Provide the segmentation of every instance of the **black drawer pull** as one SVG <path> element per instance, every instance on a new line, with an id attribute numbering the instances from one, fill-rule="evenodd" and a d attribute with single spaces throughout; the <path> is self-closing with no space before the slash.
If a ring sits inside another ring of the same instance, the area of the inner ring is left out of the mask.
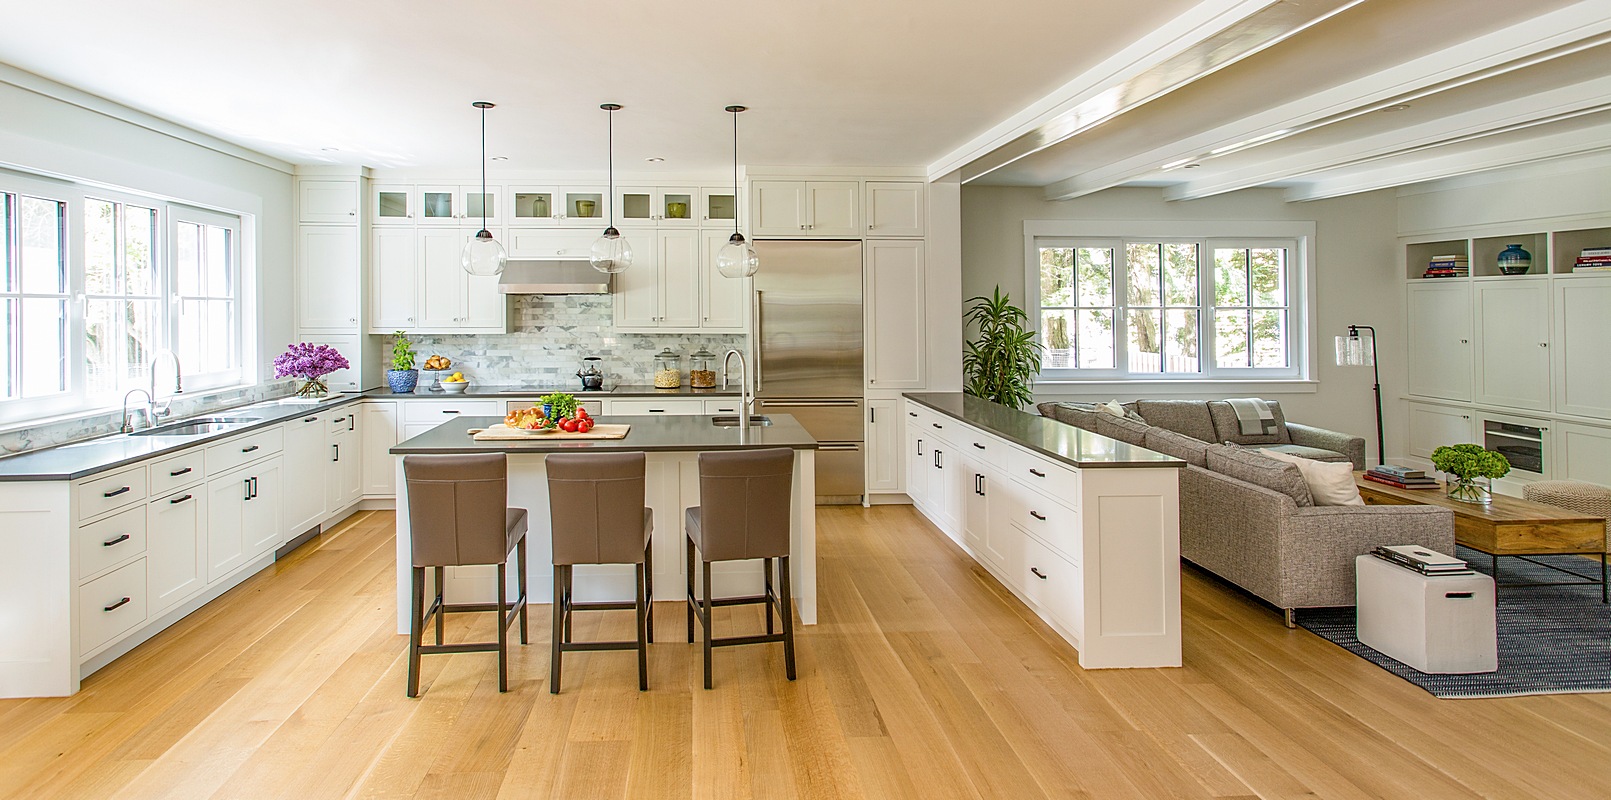
<path id="1" fill-rule="evenodd" d="M 447 414 L 457 414 L 461 412 L 455 409 L 448 409 L 441 412 Z"/>
<path id="2" fill-rule="evenodd" d="M 170 504 L 178 504 L 193 499 L 193 495 L 187 494 L 180 497 L 169 500 Z"/>
<path id="3" fill-rule="evenodd" d="M 128 540 L 131 538 L 131 534 L 124 533 L 112 539 L 103 542 L 103 547 L 111 547 Z"/>
<path id="4" fill-rule="evenodd" d="M 242 453 L 248 453 L 256 451 L 261 448 L 257 445 L 252 445 L 241 450 Z"/>
<path id="5" fill-rule="evenodd" d="M 346 421 L 346 417 L 340 417 L 332 420 L 333 423 L 341 423 Z"/>
<path id="6" fill-rule="evenodd" d="M 103 493 L 103 498 L 111 498 L 131 491 L 131 486 L 124 486 L 119 489 Z"/>
<path id="7" fill-rule="evenodd" d="M 131 597 L 125 596 L 118 601 L 103 608 L 104 611 L 109 612 L 113 611 L 130 602 L 131 602 Z"/>
<path id="8" fill-rule="evenodd" d="M 918 415 L 916 411 L 908 411 L 907 413 L 906 411 L 906 416 L 910 417 L 914 417 Z"/>
<path id="9" fill-rule="evenodd" d="M 1035 567 L 1031 567 L 1030 572 L 1040 579 L 1046 580 L 1048 576 L 1040 571 Z"/>
<path id="10" fill-rule="evenodd" d="M 932 427 L 936 429 L 943 429 L 943 426 L 937 423 L 931 423 Z"/>
<path id="11" fill-rule="evenodd" d="M 666 409 L 648 409 L 649 413 L 664 413 Z"/>
<path id="12" fill-rule="evenodd" d="M 1035 511 L 1031 510 L 1030 515 L 1036 519 L 1042 521 L 1046 521 L 1047 518 Z"/>
<path id="13" fill-rule="evenodd" d="M 971 445 L 980 450 L 985 450 L 986 446 L 977 442 L 975 442 Z"/>
<path id="14" fill-rule="evenodd" d="M 170 472 L 170 477 L 176 477 L 187 474 L 193 471 L 193 468 L 185 467 L 179 470 Z"/>
<path id="15" fill-rule="evenodd" d="M 1445 593 L 1445 598 L 1456 599 L 1470 599 L 1474 596 L 1472 592 L 1467 591 L 1463 592 L 1449 592 Z"/>
<path id="16" fill-rule="evenodd" d="M 316 422 L 318 421 L 318 417 L 313 417 L 303 418 L 303 422 L 307 423 Z"/>
<path id="17" fill-rule="evenodd" d="M 1045 473 L 1033 468 L 1029 468 L 1029 472 L 1036 477 L 1042 478 L 1046 477 Z"/>

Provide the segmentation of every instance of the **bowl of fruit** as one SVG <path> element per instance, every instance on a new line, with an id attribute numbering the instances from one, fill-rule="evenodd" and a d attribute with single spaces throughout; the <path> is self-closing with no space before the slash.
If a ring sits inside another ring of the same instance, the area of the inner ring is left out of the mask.
<path id="1" fill-rule="evenodd" d="M 441 387 L 445 392 L 454 394 L 463 393 L 467 388 L 469 383 L 462 372 L 455 372 L 451 375 L 441 379 Z"/>
<path id="2" fill-rule="evenodd" d="M 539 404 L 529 408 L 512 410 L 506 416 L 504 423 L 506 427 L 526 430 L 541 433 L 586 433 L 592 430 L 594 421 L 586 410 L 577 405 L 574 396 L 562 393 L 544 396 Z"/>

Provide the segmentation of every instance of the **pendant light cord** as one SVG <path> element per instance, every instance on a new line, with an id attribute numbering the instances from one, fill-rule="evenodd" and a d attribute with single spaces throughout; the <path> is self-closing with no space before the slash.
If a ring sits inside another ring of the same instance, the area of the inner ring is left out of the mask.
<path id="1" fill-rule="evenodd" d="M 613 118 L 614 110 L 607 110 L 607 136 L 608 158 L 608 173 L 609 187 L 612 197 L 607 199 L 611 211 L 608 227 L 613 228 L 614 211 L 613 184 Z"/>
<path id="2" fill-rule="evenodd" d="M 739 226 L 737 208 L 739 193 L 738 162 L 738 135 L 737 128 L 738 110 L 731 111 L 733 131 L 733 175 L 735 192 L 734 197 L 734 234 L 739 235 Z"/>
<path id="3" fill-rule="evenodd" d="M 482 157 L 481 172 L 482 177 L 481 184 L 482 211 L 483 223 L 482 232 L 487 231 L 487 220 L 486 165 L 487 161 L 486 154 L 486 106 L 481 106 L 481 153 Z"/>

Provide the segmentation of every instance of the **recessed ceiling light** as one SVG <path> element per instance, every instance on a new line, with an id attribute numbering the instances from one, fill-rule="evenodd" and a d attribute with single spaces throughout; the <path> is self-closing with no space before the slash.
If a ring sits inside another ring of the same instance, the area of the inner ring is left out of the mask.
<path id="1" fill-rule="evenodd" d="M 1386 106 L 1379 110 L 1385 113 L 1397 112 L 1409 109 L 1411 105 L 1402 103 Z"/>
<path id="2" fill-rule="evenodd" d="M 1190 163 L 1183 165 L 1183 169 L 1191 169 L 1198 168 L 1202 165 L 1199 163 Z"/>
<path id="3" fill-rule="evenodd" d="M 661 157 L 649 157 L 644 160 L 650 163 L 660 163 L 665 161 L 665 158 Z"/>
<path id="4" fill-rule="evenodd" d="M 324 152 L 339 152 L 339 148 L 333 147 L 323 147 L 320 149 Z"/>
<path id="5" fill-rule="evenodd" d="M 495 161 L 507 161 L 509 157 L 505 156 L 493 156 L 488 160 Z"/>

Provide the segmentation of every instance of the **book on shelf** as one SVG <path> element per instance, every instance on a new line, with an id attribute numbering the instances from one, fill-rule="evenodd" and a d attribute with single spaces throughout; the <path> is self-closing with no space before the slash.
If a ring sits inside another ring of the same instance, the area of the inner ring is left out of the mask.
<path id="1" fill-rule="evenodd" d="M 1574 267 L 1573 273 L 1588 273 L 1611 272 L 1611 264 L 1605 265 L 1579 265 Z"/>
<path id="2" fill-rule="evenodd" d="M 1397 488 L 1418 490 L 1425 489 L 1435 489 L 1440 488 L 1440 484 L 1429 478 L 1411 479 L 1401 480 L 1387 476 L 1367 471 L 1362 476 L 1365 480 Z"/>
<path id="3" fill-rule="evenodd" d="M 1593 247 L 1585 248 L 1580 251 L 1580 256 L 1586 257 L 1595 256 L 1611 256 L 1611 246 L 1605 247 Z"/>
<path id="4" fill-rule="evenodd" d="M 1382 464 L 1369 468 L 1370 472 L 1381 474 L 1399 479 L 1420 478 L 1426 477 L 1423 470 L 1398 465 Z"/>
<path id="5" fill-rule="evenodd" d="M 1468 262 L 1468 257 L 1463 254 L 1452 254 L 1448 255 L 1438 255 L 1432 256 L 1429 260 L 1434 262 L 1445 261 L 1449 261 Z"/>

